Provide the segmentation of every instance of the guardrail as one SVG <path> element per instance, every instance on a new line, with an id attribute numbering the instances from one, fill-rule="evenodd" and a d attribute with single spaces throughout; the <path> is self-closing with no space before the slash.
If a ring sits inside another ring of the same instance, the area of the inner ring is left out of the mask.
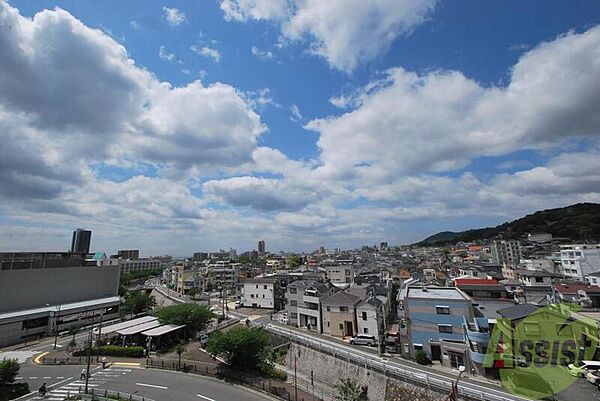
<path id="1" fill-rule="evenodd" d="M 87 393 L 84 392 L 84 387 L 79 387 L 78 389 L 68 393 L 66 400 L 73 400 L 106 401 L 115 401 L 115 396 L 117 400 L 140 401 L 154 401 L 153 399 L 146 397 L 131 394 L 107 389 L 99 389 L 95 388 L 88 389 Z M 50 390 L 47 396 L 52 397 L 52 390 Z"/>
<path id="2" fill-rule="evenodd" d="M 375 356 L 357 350 L 347 351 L 344 346 L 320 340 L 269 324 L 258 324 L 267 330 L 290 339 L 295 342 L 345 361 L 350 362 L 412 384 L 439 392 L 449 392 L 452 387 L 452 379 L 436 374 L 403 367 L 388 360 L 383 360 Z M 458 394 L 466 400 L 481 401 L 529 401 L 524 398 L 469 383 L 461 382 L 458 387 Z"/>

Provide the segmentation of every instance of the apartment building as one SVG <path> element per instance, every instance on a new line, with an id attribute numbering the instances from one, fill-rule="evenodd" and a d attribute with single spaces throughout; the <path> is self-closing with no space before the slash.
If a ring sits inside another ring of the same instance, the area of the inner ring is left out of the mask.
<path id="1" fill-rule="evenodd" d="M 349 265 L 344 265 L 326 266 L 326 277 L 332 284 L 337 285 L 352 284 L 354 277 L 354 271 L 353 266 L 348 264 Z"/>
<path id="2" fill-rule="evenodd" d="M 515 240 L 502 240 L 500 241 L 493 241 L 490 248 L 491 252 L 492 263 L 501 264 L 511 265 L 516 266 L 522 258 L 522 254 L 521 245 L 519 241 Z"/>
<path id="3" fill-rule="evenodd" d="M 120 270 L 121 274 L 145 271 L 157 270 L 161 269 L 161 261 L 157 259 L 145 258 L 140 259 L 118 259 L 118 263 Z"/>
<path id="4" fill-rule="evenodd" d="M 246 279 L 243 285 L 242 298 L 242 303 L 244 307 L 272 309 L 276 311 L 282 309 L 284 304 L 284 295 L 279 279 L 271 277 L 258 277 Z"/>
<path id="5" fill-rule="evenodd" d="M 562 271 L 565 276 L 576 278 L 583 281 L 590 274 L 600 271 L 600 244 L 578 244 L 574 245 L 562 245 L 560 251 Z"/>

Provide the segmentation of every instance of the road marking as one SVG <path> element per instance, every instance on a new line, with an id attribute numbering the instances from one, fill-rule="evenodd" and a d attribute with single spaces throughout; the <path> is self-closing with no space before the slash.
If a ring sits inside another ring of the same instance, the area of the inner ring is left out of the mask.
<path id="1" fill-rule="evenodd" d="M 34 358 L 33 362 L 37 364 L 40 364 L 41 358 L 48 354 L 49 354 L 49 352 L 45 352 L 43 353 L 42 353 L 36 357 Z"/>
<path id="2" fill-rule="evenodd" d="M 165 386 L 154 385 L 150 384 L 138 383 L 136 383 L 136 385 L 141 386 L 150 387 L 152 388 L 165 389 L 165 390 L 169 388 Z"/>
<path id="3" fill-rule="evenodd" d="M 43 377 L 43 379 L 51 379 L 51 377 L 45 376 L 47 377 Z"/>
<path id="4" fill-rule="evenodd" d="M 141 365 L 141 363 L 137 363 L 119 362 L 114 362 L 110 365 L 113 366 L 119 366 L 132 367 L 136 367 Z"/>
<path id="5" fill-rule="evenodd" d="M 29 379 L 38 379 L 38 377 L 34 376 L 33 377 L 29 377 Z"/>
<path id="6" fill-rule="evenodd" d="M 202 394 L 197 394 L 197 397 L 204 399 L 208 401 L 215 401 L 214 399 L 201 395 Z"/>
<path id="7" fill-rule="evenodd" d="M 63 379 L 66 377 L 61 376 L 57 376 L 56 379 Z"/>

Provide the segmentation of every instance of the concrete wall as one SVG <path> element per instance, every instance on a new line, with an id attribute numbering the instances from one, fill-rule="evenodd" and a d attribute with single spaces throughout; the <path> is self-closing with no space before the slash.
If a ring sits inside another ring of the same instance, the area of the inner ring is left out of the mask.
<path id="1" fill-rule="evenodd" d="M 106 266 L 104 267 L 84 267 L 12 270 L 0 271 L 0 313 L 38 307 L 43 307 L 47 303 L 53 305 L 83 301 L 118 295 L 119 266 Z"/>

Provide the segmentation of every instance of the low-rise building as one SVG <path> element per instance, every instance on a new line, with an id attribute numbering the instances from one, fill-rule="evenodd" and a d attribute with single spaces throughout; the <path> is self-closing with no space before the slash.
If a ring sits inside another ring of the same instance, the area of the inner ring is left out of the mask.
<path id="1" fill-rule="evenodd" d="M 282 309 L 284 302 L 284 294 L 281 287 L 279 279 L 271 277 L 258 277 L 246 279 L 243 285 L 242 298 L 242 305 L 246 307 L 272 309 L 276 311 Z"/>
<path id="2" fill-rule="evenodd" d="M 348 265 L 344 265 L 326 266 L 326 277 L 332 284 L 337 285 L 352 284 L 354 277 L 354 270 L 352 265 L 346 264 Z"/>
<path id="3" fill-rule="evenodd" d="M 147 258 L 143 258 L 141 259 L 118 259 L 118 263 L 120 270 L 121 274 L 138 272 L 143 271 L 161 270 L 161 261 L 157 259 Z"/>
<path id="4" fill-rule="evenodd" d="M 355 336 L 358 332 L 358 327 L 356 315 L 356 311 L 357 305 L 361 302 L 360 298 L 344 291 L 339 291 L 321 301 L 323 308 L 323 332 L 332 336 L 343 338 L 349 336 Z"/>
<path id="5" fill-rule="evenodd" d="M 286 295 L 286 303 L 289 316 L 289 323 L 300 327 L 304 327 L 317 330 L 318 332 L 323 333 L 323 321 L 321 300 L 333 293 L 330 287 L 318 281 L 296 280 L 288 285 Z"/>
<path id="6" fill-rule="evenodd" d="M 563 275 L 576 278 L 580 280 L 585 280 L 585 277 L 592 273 L 600 271 L 600 245 L 596 244 L 592 245 L 588 244 L 579 244 L 575 245 L 565 245 L 561 246 L 561 263 Z"/>

